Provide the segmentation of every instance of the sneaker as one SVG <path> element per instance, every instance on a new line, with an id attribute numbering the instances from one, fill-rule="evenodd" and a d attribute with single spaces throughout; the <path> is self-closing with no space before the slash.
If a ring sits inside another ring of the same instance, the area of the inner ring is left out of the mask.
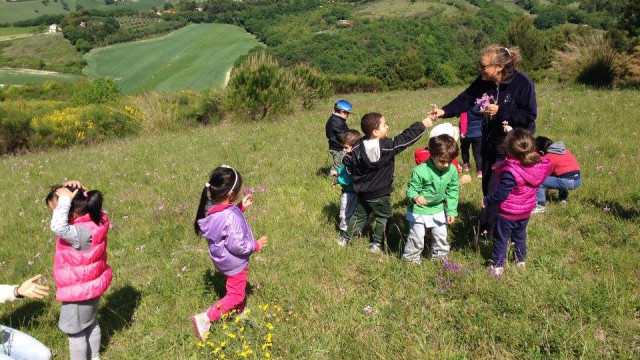
<path id="1" fill-rule="evenodd" d="M 370 252 L 375 254 L 377 253 L 381 253 L 382 251 L 382 249 L 381 245 L 377 244 L 372 244 L 371 246 L 370 244 L 369 250 Z"/>
<path id="2" fill-rule="evenodd" d="M 205 342 L 205 333 L 209 332 L 211 325 L 211 323 L 208 318 L 206 313 L 201 313 L 191 317 L 192 324 L 194 328 L 195 333 L 198 339 Z"/>
<path id="3" fill-rule="evenodd" d="M 463 164 L 462 167 L 462 171 L 465 172 L 469 172 L 470 168 L 469 164 Z"/>
<path id="4" fill-rule="evenodd" d="M 478 171 L 477 173 L 477 177 L 478 179 L 482 179 L 483 178 L 483 174 L 482 171 Z"/>
<path id="5" fill-rule="evenodd" d="M 562 200 L 558 203 L 560 203 L 560 205 L 565 206 L 567 205 L 567 200 Z"/>
<path id="6" fill-rule="evenodd" d="M 409 264 L 416 266 L 418 266 L 422 264 L 422 261 L 419 259 L 415 260 L 411 260 L 403 258 L 403 262 L 404 261 Z"/>
<path id="7" fill-rule="evenodd" d="M 342 247 L 344 247 L 348 245 L 349 243 L 348 239 L 344 238 L 345 237 L 340 237 L 338 241 L 338 245 Z"/>
<path id="8" fill-rule="evenodd" d="M 516 268 L 524 268 L 526 267 L 526 263 L 523 261 L 521 262 L 516 262 L 515 264 Z"/>
<path id="9" fill-rule="evenodd" d="M 535 208 L 532 210 L 532 214 L 543 213 L 546 211 L 546 206 L 541 204 L 536 204 Z"/>
<path id="10" fill-rule="evenodd" d="M 494 267 L 493 265 L 491 266 L 490 266 L 488 270 L 488 274 L 491 276 L 494 276 L 500 278 L 503 276 L 504 268 L 502 267 Z"/>

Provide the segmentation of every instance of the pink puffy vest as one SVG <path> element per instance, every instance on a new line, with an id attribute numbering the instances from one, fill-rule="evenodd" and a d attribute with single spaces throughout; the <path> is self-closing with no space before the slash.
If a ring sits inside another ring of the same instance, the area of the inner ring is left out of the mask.
<path id="1" fill-rule="evenodd" d="M 87 214 L 75 219 L 72 224 L 76 226 L 82 226 L 88 229 L 92 236 L 92 244 L 90 249 L 86 251 L 78 251 L 58 237 L 56 241 L 56 248 L 54 259 L 53 275 L 57 287 L 56 300 L 70 302 L 89 300 L 102 295 L 110 285 L 112 278 L 112 270 L 107 264 L 107 256 L 106 252 L 107 242 L 107 233 L 109 229 L 109 222 L 107 215 L 102 213 L 102 222 L 99 226 L 93 222 Z"/>
<path id="2" fill-rule="evenodd" d="M 508 171 L 514 176 L 516 185 L 505 201 L 500 204 L 499 211 L 501 215 L 510 220 L 518 220 L 525 219 L 529 217 L 536 204 L 536 195 L 538 188 L 544 181 L 550 172 L 551 167 L 549 159 L 543 158 L 541 162 L 529 167 L 524 167 L 519 160 L 509 157 L 505 160 L 493 166 L 495 170 L 499 171 L 501 176 L 503 171 Z"/>

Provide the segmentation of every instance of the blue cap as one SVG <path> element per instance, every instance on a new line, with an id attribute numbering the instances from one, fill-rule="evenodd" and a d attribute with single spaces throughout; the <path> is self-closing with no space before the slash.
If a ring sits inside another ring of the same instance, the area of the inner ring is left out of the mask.
<path id="1" fill-rule="evenodd" d="M 335 108 L 344 111 L 348 113 L 351 113 L 352 105 L 348 101 L 344 100 L 340 100 L 335 103 Z"/>

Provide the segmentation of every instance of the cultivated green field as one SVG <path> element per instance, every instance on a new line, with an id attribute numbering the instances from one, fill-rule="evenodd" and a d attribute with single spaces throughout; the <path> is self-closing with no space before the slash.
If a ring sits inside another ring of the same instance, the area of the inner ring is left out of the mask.
<path id="1" fill-rule="evenodd" d="M 254 37 L 238 27 L 221 24 L 190 25 L 161 38 L 120 44 L 92 51 L 85 57 L 89 65 L 82 71 L 91 77 L 113 77 L 125 93 L 143 92 L 148 90 L 167 91 L 186 89 L 201 90 L 224 85 L 227 74 L 237 57 L 244 54 L 260 44 Z"/>
<path id="2" fill-rule="evenodd" d="M 115 272 L 113 284 L 101 301 L 100 320 L 103 337 L 102 359 L 214 359 L 211 345 L 197 346 L 188 316 L 208 308 L 224 291 L 224 279 L 212 269 L 204 241 L 193 236 L 192 222 L 200 193 L 212 168 L 229 163 L 244 175 L 244 185 L 255 189 L 255 205 L 245 213 L 256 236 L 269 235 L 269 247 L 252 257 L 249 278 L 248 306 L 251 320 L 234 340 L 221 325 L 213 327 L 212 338 L 226 340 L 225 358 L 239 357 L 233 349 L 241 347 L 243 335 L 253 352 L 247 358 L 264 359 L 262 333 L 273 322 L 272 347 L 266 348 L 275 359 L 636 359 L 640 358 L 640 239 L 639 144 L 640 94 L 636 91 L 595 91 L 538 84 L 539 104 L 538 133 L 565 142 L 581 162 L 584 180 L 582 187 L 571 193 L 567 206 L 549 203 L 547 213 L 533 216 L 529 228 L 527 269 L 519 271 L 510 263 L 501 281 L 486 275 L 491 246 L 473 244 L 473 227 L 481 196 L 479 180 L 461 188 L 460 219 L 450 228 L 451 260 L 463 267 L 460 273 L 445 270 L 441 263 L 426 262 L 421 266 L 409 266 L 397 257 L 406 233 L 404 194 L 413 164 L 413 149 L 426 144 L 426 138 L 397 157 L 393 198 L 394 216 L 388 230 L 389 254 L 370 255 L 365 238 L 346 248 L 337 247 L 337 205 L 339 192 L 324 175 L 330 163 L 323 129 L 335 97 L 311 111 L 295 111 L 276 121 L 222 125 L 78 148 L 0 158 L 0 237 L 5 241 L 0 250 L 0 283 L 16 283 L 35 273 L 44 273 L 50 286 L 54 246 L 49 228 L 50 213 L 42 201 L 50 185 L 74 178 L 103 191 L 112 226 L 109 236 L 109 261 Z M 385 114 L 392 136 L 423 116 L 430 103 L 445 104 L 463 88 L 349 95 L 359 116 L 374 110 Z M 52 348 L 57 358 L 67 359 L 67 341 L 57 327 L 60 304 L 50 297 L 42 301 L 22 301 L 0 306 L 0 323 L 24 330 Z M 291 307 L 297 316 L 280 322 L 280 316 L 266 318 L 259 305 Z M 359 118 L 352 118 L 348 125 L 358 128 Z"/>
<path id="3" fill-rule="evenodd" d="M 138 10 L 150 9 L 153 7 L 162 8 L 166 0 L 123 0 L 111 5 L 105 5 L 103 1 L 89 0 L 66 0 L 69 10 L 64 9 L 61 1 L 51 0 L 45 5 L 39 0 L 15 2 L 4 0 L 0 0 L 0 23 L 12 23 L 17 21 L 35 18 L 42 15 L 47 15 L 68 14 L 76 9 L 77 5 L 81 6 L 85 9 L 113 9 L 125 7 L 129 7 Z"/>

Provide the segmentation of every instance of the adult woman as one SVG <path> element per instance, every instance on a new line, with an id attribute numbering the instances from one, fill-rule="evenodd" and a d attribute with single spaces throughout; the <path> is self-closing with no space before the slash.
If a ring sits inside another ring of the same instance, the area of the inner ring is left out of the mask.
<path id="1" fill-rule="evenodd" d="M 26 334 L 14 329 L 0 325 L 0 360 L 49 360 L 51 357 L 51 352 L 47 347 L 32 337 Z M 25 281 L 19 285 L 0 285 L 0 303 L 14 300 L 25 297 L 35 299 L 40 299 L 48 295 L 48 287 L 35 283 L 40 279 L 41 275 L 37 275 L 32 278 Z"/>
<path id="2" fill-rule="evenodd" d="M 499 45 L 490 45 L 483 50 L 478 68 L 480 75 L 471 85 L 448 104 L 439 109 L 435 109 L 429 113 L 433 119 L 455 117 L 471 109 L 478 99 L 485 94 L 493 97 L 494 102 L 485 108 L 485 120 L 482 131 L 482 143 L 481 147 L 483 176 L 482 183 L 483 196 L 486 196 L 493 188 L 497 187 L 497 180 L 493 175 L 492 167 L 498 161 L 504 159 L 506 155 L 500 148 L 509 129 L 518 127 L 527 129 L 533 134 L 536 128 L 537 106 L 535 87 L 532 81 L 522 72 L 517 70 L 521 57 L 518 48 L 509 48 Z M 492 219 L 480 220 L 488 225 L 493 223 Z"/>

